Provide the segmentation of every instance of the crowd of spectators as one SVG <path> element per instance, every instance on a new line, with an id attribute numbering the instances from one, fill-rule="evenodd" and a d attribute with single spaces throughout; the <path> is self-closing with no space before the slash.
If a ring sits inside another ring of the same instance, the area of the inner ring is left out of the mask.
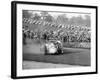
<path id="1" fill-rule="evenodd" d="M 54 30 L 54 28 L 49 30 L 48 29 L 42 30 L 44 31 L 41 31 L 37 30 L 39 31 L 34 31 L 29 29 L 30 26 L 28 25 L 23 26 L 23 40 L 25 44 L 25 39 L 27 38 L 32 39 L 47 40 L 53 39 L 60 40 L 64 42 L 86 42 L 90 43 L 91 41 L 91 32 L 90 34 L 91 29 L 89 27 L 85 26 L 78 25 L 80 26 L 74 25 L 61 25 L 60 23 L 60 28 L 58 24 L 58 26 L 56 25 L 52 25 L 54 24 L 50 23 L 51 25 L 50 24 L 51 27 L 50 28 L 54 27 L 59 28 Z M 38 24 L 40 23 L 38 22 L 34 21 Z M 34 22 L 33 26 L 34 28 L 34 24 L 35 24 Z"/>

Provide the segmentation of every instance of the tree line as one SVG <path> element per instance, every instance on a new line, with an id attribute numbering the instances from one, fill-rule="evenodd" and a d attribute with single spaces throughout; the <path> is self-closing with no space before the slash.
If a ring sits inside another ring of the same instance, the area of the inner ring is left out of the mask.
<path id="1" fill-rule="evenodd" d="M 41 11 L 40 14 L 39 14 L 34 11 L 32 12 L 34 13 L 30 13 L 28 10 L 23 10 L 23 18 L 30 18 L 34 20 L 41 20 L 49 22 L 53 22 L 57 24 L 61 24 L 66 25 L 70 24 L 73 25 L 78 25 L 90 27 L 91 26 L 91 22 L 90 17 L 89 15 L 85 15 L 85 19 L 82 19 L 84 18 L 80 15 L 76 17 L 74 16 L 70 18 L 69 19 L 65 13 L 63 13 L 57 16 L 57 18 L 55 18 L 50 14 L 48 13 L 50 12 L 45 11 Z"/>

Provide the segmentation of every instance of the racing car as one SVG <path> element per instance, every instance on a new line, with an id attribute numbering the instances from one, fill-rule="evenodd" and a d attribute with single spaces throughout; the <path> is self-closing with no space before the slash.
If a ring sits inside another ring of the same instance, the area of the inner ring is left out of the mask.
<path id="1" fill-rule="evenodd" d="M 45 43 L 45 55 L 50 54 L 63 54 L 63 47 L 61 41 L 55 40 L 51 40 Z"/>

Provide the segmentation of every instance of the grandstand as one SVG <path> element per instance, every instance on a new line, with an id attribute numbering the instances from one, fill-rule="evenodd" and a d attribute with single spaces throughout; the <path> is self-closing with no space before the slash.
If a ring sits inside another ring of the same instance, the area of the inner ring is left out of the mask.
<path id="1" fill-rule="evenodd" d="M 50 40 L 51 38 L 54 39 L 59 39 L 64 42 L 66 42 L 67 47 L 70 47 L 67 45 L 72 45 L 68 43 L 72 43 L 76 44 L 73 46 L 69 46 L 72 47 L 81 47 L 83 45 L 82 43 L 84 43 L 85 46 L 88 42 L 89 45 L 85 47 L 87 48 L 90 48 L 91 36 L 91 32 L 90 34 L 91 30 L 90 27 L 78 25 L 71 25 L 69 24 L 65 25 L 61 24 L 57 24 L 54 22 L 49 22 L 41 20 L 34 20 L 30 18 L 23 18 L 23 31 L 26 35 L 27 32 L 28 37 L 31 38 L 33 37 L 34 39 L 34 36 L 37 36 L 37 38 L 42 39 L 44 33 L 45 34 L 46 34 Z M 28 29 L 25 28 L 27 27 Z M 77 46 L 76 45 L 77 42 Z M 81 44 L 81 46 L 79 45 Z"/>

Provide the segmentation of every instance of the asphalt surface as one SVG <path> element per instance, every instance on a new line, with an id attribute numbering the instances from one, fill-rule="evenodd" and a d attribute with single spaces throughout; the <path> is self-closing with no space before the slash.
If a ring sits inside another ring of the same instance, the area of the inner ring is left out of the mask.
<path id="1" fill-rule="evenodd" d="M 28 61 L 24 60 L 23 63 L 23 67 L 21 68 L 26 69 L 40 69 L 53 68 L 62 68 L 75 67 L 80 67 L 75 65 L 62 64 L 48 63 L 42 62 L 32 61 Z"/>
<path id="2" fill-rule="evenodd" d="M 39 68 L 37 69 L 42 68 L 50 68 L 65 67 L 84 66 L 90 66 L 91 60 L 90 49 L 74 48 L 64 48 L 63 51 L 65 53 L 58 55 L 45 55 L 44 52 L 43 48 L 42 48 L 40 43 L 36 42 L 33 42 L 29 41 L 28 45 L 24 46 L 23 47 L 23 69 L 35 69 Z"/>
<path id="3" fill-rule="evenodd" d="M 47 63 L 62 64 L 77 65 L 86 66 L 90 66 L 91 65 L 90 62 L 91 64 L 90 53 L 90 49 L 85 49 L 71 48 L 65 48 L 64 50 L 64 54 L 56 55 L 45 55 L 42 53 L 43 54 L 39 53 L 38 54 L 34 53 L 23 53 L 23 60 L 32 61 L 43 62 Z"/>

